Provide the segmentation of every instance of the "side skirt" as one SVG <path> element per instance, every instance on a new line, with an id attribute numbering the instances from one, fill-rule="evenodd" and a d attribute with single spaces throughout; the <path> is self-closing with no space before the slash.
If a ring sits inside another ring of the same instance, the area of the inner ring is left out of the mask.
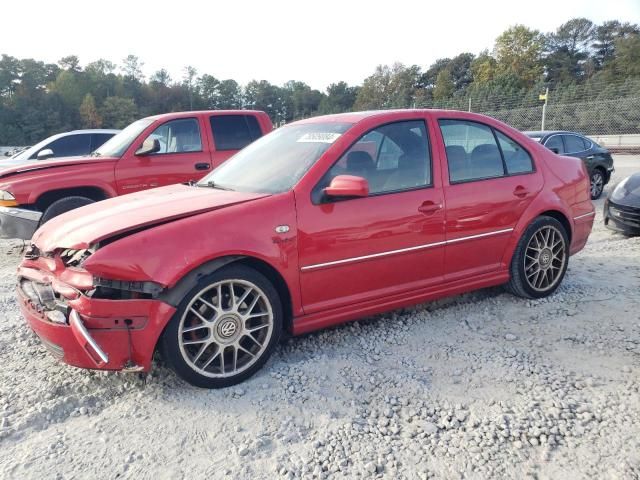
<path id="1" fill-rule="evenodd" d="M 438 285 L 423 289 L 411 291 L 380 299 L 372 300 L 352 305 L 301 316 L 293 319 L 293 335 L 299 335 L 327 327 L 396 309 L 467 292 L 475 290 L 503 284 L 510 280 L 508 271 L 487 273 L 471 279 L 468 278 Z"/>

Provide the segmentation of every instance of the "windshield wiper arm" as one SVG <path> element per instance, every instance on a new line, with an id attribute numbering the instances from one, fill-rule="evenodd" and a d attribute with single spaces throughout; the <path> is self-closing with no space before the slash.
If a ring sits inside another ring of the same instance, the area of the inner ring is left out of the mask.
<path id="1" fill-rule="evenodd" d="M 212 180 L 209 180 L 206 184 L 207 187 L 217 189 L 228 191 L 233 191 L 233 189 L 229 187 L 227 187 L 217 184 Z"/>

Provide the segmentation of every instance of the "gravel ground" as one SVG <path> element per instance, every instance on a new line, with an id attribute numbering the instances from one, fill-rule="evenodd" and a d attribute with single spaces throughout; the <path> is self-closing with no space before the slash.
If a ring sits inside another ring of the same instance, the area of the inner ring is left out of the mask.
<path id="1" fill-rule="evenodd" d="M 640 465 L 640 238 L 628 239 L 603 228 L 601 199 L 595 229 L 585 250 L 571 259 L 565 282 L 553 297 L 537 301 L 520 300 L 496 288 L 427 304 L 285 341 L 263 370 L 240 387 L 208 392 L 188 386 L 160 364 L 147 377 L 80 370 L 56 363 L 20 318 L 14 296 L 14 272 L 21 252 L 17 242 L 0 242 L 0 309 L 4 320 L 0 326 L 0 478 L 134 478 L 138 479 L 223 478 L 639 478 Z M 640 168 L 640 157 L 617 156 L 615 181 Z"/>

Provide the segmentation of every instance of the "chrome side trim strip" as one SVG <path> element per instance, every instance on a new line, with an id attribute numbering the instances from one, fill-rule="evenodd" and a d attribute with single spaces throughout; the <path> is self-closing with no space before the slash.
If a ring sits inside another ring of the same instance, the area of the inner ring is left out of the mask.
<path id="1" fill-rule="evenodd" d="M 300 269 L 304 271 L 330 266 L 353 262 L 362 260 L 366 260 L 380 257 L 402 253 L 412 251 L 424 249 L 446 244 L 446 240 L 442 242 L 438 242 L 401 249 L 378 253 L 357 257 L 353 257 L 341 260 L 334 261 L 306 266 Z"/>
<path id="2" fill-rule="evenodd" d="M 100 347 L 90 334 L 84 325 L 79 315 L 75 310 L 71 310 L 70 317 L 69 316 L 70 325 L 76 328 L 83 338 L 92 348 L 104 363 L 108 363 L 108 356 Z"/>
<path id="3" fill-rule="evenodd" d="M 463 241 L 475 239 L 490 236 L 506 233 L 510 232 L 514 230 L 512 227 L 507 229 L 499 230 L 497 231 L 480 234 L 448 240 L 444 243 L 448 244 L 455 243 Z"/>
<path id="4" fill-rule="evenodd" d="M 595 211 L 585 214 L 574 217 L 574 221 L 583 218 L 593 216 L 595 215 Z"/>
<path id="5" fill-rule="evenodd" d="M 513 228 L 509 228 L 502 230 L 480 234 L 449 240 L 400 249 L 373 254 L 357 257 L 353 257 L 324 263 L 305 266 L 301 268 L 301 271 L 307 271 L 320 268 L 348 263 L 376 258 L 429 248 L 479 238 L 497 235 L 513 231 Z"/>

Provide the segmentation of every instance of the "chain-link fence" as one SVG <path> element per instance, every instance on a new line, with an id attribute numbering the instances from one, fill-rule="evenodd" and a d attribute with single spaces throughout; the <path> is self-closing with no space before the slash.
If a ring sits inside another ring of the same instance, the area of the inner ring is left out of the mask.
<path id="1" fill-rule="evenodd" d="M 629 79 L 621 82 L 601 82 L 557 88 L 549 90 L 545 115 L 545 129 L 577 131 L 587 135 L 632 134 L 640 134 L 640 79 Z M 544 102 L 537 96 L 546 92 L 542 91 L 514 95 L 502 95 L 498 92 L 484 95 L 472 93 L 443 102 L 433 102 L 417 106 L 424 107 L 462 110 L 485 114 L 498 119 L 520 130 L 541 130 Z"/>

